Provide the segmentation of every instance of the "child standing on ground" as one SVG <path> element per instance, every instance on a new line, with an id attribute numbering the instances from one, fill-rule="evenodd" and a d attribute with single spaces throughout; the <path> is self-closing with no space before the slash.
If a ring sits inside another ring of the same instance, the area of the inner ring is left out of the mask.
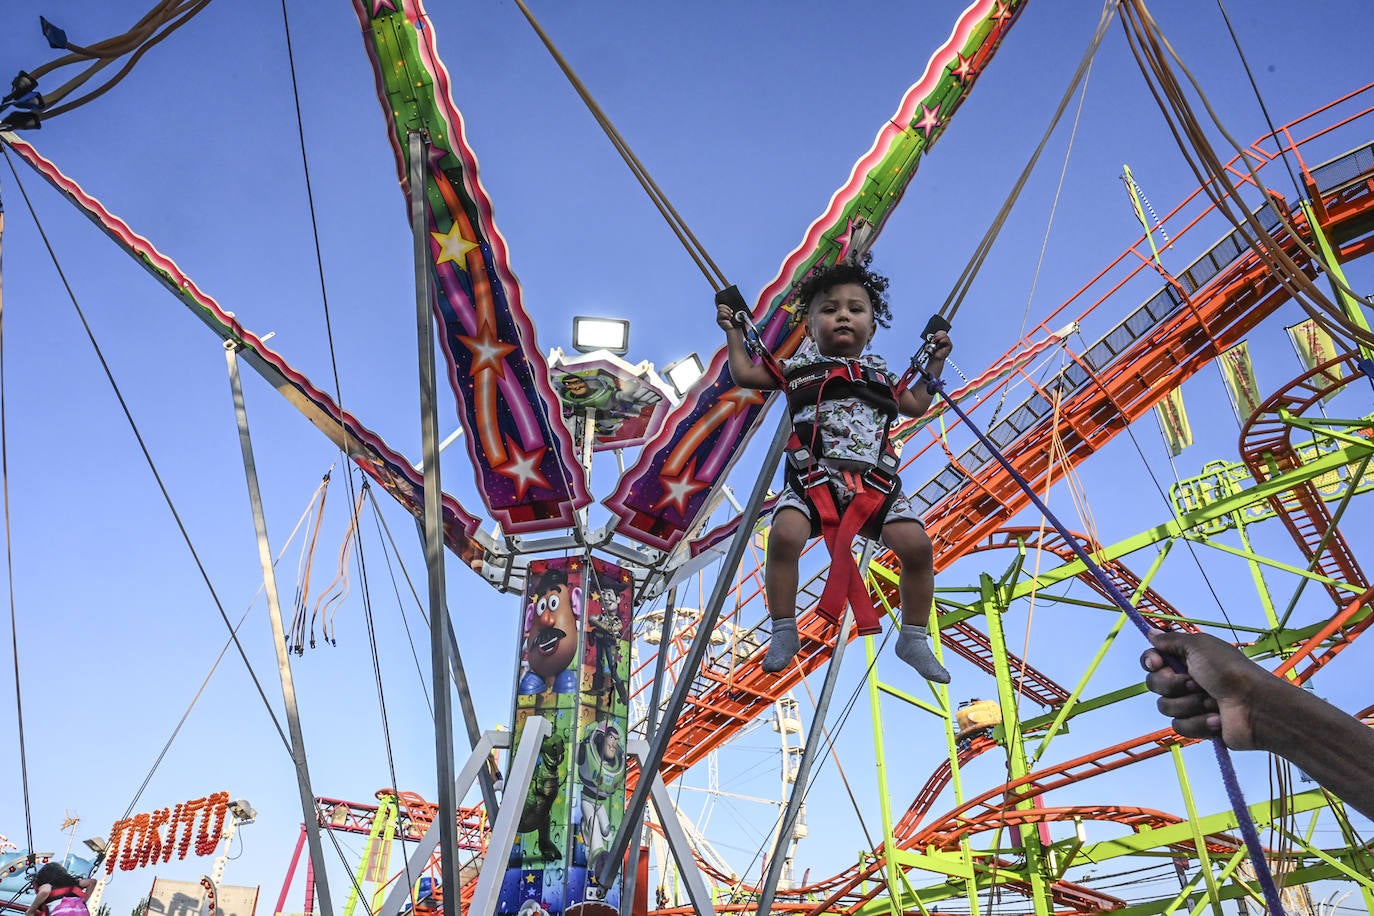
<path id="1" fill-rule="evenodd" d="M 788 380 L 828 363 L 851 364 L 887 373 L 886 361 L 866 350 L 879 325 L 887 328 L 891 314 L 886 295 L 888 279 L 869 270 L 869 254 L 860 263 L 841 262 L 804 279 L 794 289 L 808 338 L 795 356 L 778 362 Z M 842 513 L 854 495 L 857 477 L 875 467 L 881 457 L 891 416 L 866 398 L 857 396 L 824 397 L 824 385 L 814 404 L 790 406 L 793 427 L 811 430 L 811 442 L 802 441 L 827 477 L 836 505 Z M 920 518 L 901 491 L 899 482 L 883 516 L 866 526 L 863 533 L 876 533 L 901 562 L 899 586 L 903 619 L 895 654 L 929 681 L 948 684 L 951 676 L 935 657 L 927 641 L 927 626 L 933 603 L 933 550 Z M 806 542 L 818 534 L 818 514 L 812 502 L 790 478 L 775 508 L 766 556 L 765 587 L 773 629 L 771 642 L 761 667 L 768 673 L 780 672 L 789 664 L 799 647 L 795 615 L 799 556 Z M 734 324 L 731 306 L 718 303 L 717 322 L 726 331 L 730 372 L 737 386 L 770 391 L 783 387 L 773 370 L 752 360 L 741 329 Z M 922 415 L 931 404 L 932 394 L 920 384 L 896 393 L 896 412 L 913 417 Z M 953 345 L 946 332 L 937 332 L 927 370 L 937 378 Z"/>
<path id="2" fill-rule="evenodd" d="M 59 863 L 49 862 L 38 869 L 33 880 L 35 898 L 26 911 L 25 916 L 89 916 L 85 900 L 87 896 L 96 883 L 92 878 L 78 878 L 72 875 Z"/>

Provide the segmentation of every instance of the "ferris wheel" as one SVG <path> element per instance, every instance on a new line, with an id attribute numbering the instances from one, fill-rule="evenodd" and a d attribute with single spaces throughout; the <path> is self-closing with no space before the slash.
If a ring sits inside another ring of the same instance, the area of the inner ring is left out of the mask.
<path id="1" fill-rule="evenodd" d="M 788 842 L 779 844 L 783 811 L 796 786 L 805 737 L 804 722 L 793 690 L 775 700 L 771 714 L 760 716 L 733 738 L 729 747 L 713 751 L 705 760 L 704 785 L 694 779 L 684 780 L 676 787 L 679 813 L 702 865 L 723 887 L 740 887 L 747 883 L 747 874 L 761 868 L 769 851 L 782 848 L 787 859 L 781 875 L 784 889 L 798 885 L 795 863 L 799 846 L 809 833 L 803 803 L 801 816 L 788 830 Z M 650 822 L 654 893 L 666 907 L 690 904 L 678 877 L 678 866 L 661 831 Z M 754 634 L 725 619 L 709 638 L 713 656 L 742 664 L 761 648 Z M 674 607 L 670 650 L 681 654 L 696 636 L 695 629 L 702 615 L 698 607 Z M 637 619 L 636 632 L 647 646 L 656 647 L 659 653 L 667 652 L 661 643 L 667 609 L 657 608 L 645 612 Z M 732 834 L 745 824 L 753 827 L 746 833 L 753 845 L 742 846 L 738 838 L 731 843 L 732 855 L 725 855 L 711 843 L 713 819 L 719 816 L 733 822 Z M 631 714 L 631 724 L 647 722 L 648 690 L 637 684 Z M 766 772 L 776 766 L 776 784 L 769 794 Z M 722 755 L 732 758 L 722 779 Z M 689 805 L 694 795 L 700 806 Z M 674 681 L 680 671 L 669 674 Z"/>

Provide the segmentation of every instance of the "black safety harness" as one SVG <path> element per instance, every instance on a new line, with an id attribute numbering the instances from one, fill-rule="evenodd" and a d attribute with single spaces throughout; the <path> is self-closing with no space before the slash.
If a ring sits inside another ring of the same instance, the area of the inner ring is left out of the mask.
<path id="1" fill-rule="evenodd" d="M 877 537 L 891 504 L 899 494 L 898 456 L 887 431 L 897 417 L 899 396 L 917 376 L 933 350 L 934 332 L 948 329 L 947 323 L 935 316 L 922 334 L 926 342 L 912 362 L 912 367 L 900 377 L 854 360 L 820 357 L 817 362 L 786 371 L 765 346 L 735 286 L 717 294 L 716 301 L 733 307 L 733 321 L 744 333 L 746 344 L 777 381 L 787 399 L 793 429 L 786 447 L 786 481 L 811 508 L 812 536 L 822 536 L 833 562 L 817 607 L 821 614 L 835 623 L 841 621 L 846 600 L 854 610 L 856 629 L 861 635 L 880 632 L 880 617 L 869 596 L 851 549 L 854 536 Z M 819 431 L 815 423 L 796 419 L 808 407 L 818 408 L 826 400 L 858 398 L 878 410 L 885 419 L 877 464 L 859 472 L 828 468 L 818 458 Z M 834 476 L 837 472 L 851 496 L 846 504 L 836 489 Z"/>
<path id="2" fill-rule="evenodd" d="M 785 372 L 782 381 L 794 427 L 786 449 L 786 481 L 811 507 L 812 536 L 822 535 L 832 556 L 832 566 L 817 608 L 829 619 L 839 622 L 846 599 L 853 608 L 859 634 L 879 632 L 881 623 L 849 549 L 856 535 L 877 538 L 888 509 L 900 491 L 897 453 L 887 434 L 888 427 L 898 414 L 897 377 L 854 360 L 821 357 L 818 362 Z M 822 402 L 853 398 L 873 406 L 883 417 L 883 431 L 877 464 L 861 471 L 828 468 L 818 457 L 819 432 L 816 422 L 797 419 L 809 407 L 814 407 L 818 419 Z M 839 476 L 848 492 L 848 502 L 837 490 L 835 476 Z"/>

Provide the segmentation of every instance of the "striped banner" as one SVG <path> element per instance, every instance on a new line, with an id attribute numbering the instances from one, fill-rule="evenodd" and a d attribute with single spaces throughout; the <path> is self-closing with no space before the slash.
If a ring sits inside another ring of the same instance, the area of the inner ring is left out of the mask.
<path id="1" fill-rule="evenodd" d="M 846 183 L 832 197 L 826 211 L 809 226 L 800 245 L 786 258 L 779 272 L 761 293 L 753 312 L 763 344 L 779 357 L 791 356 L 803 337 L 801 327 L 788 329 L 790 313 L 783 307 L 794 283 L 819 265 L 835 263 L 854 244 L 862 248 L 871 243 L 904 193 L 926 151 L 937 141 L 1024 6 L 1027 0 L 975 0 L 960 17 L 950 38 L 933 54 L 922 77 L 906 92 L 896 113 L 881 128 L 870 150 L 854 166 Z M 694 526 L 707 505 L 712 489 L 720 484 L 747 444 L 772 394 L 735 387 L 726 366 L 726 350 L 722 347 L 710 362 L 705 376 L 668 418 L 663 431 L 646 445 L 637 463 L 623 475 L 618 488 L 604 503 L 620 520 L 616 532 L 657 549 L 670 550 Z"/>
<path id="2" fill-rule="evenodd" d="M 420 0 L 354 0 L 383 108 L 389 114 L 392 144 L 403 191 L 408 195 L 407 133 L 423 129 L 429 138 L 427 193 L 431 222 L 430 265 L 435 280 L 440 339 L 467 446 L 486 508 L 508 534 L 574 526 L 576 510 L 590 504 L 584 471 L 579 462 L 528 313 L 523 306 L 521 289 L 510 267 L 506 241 L 494 224 L 492 204 L 479 178 L 477 159 L 467 141 L 463 120 L 452 98 L 449 76 L 438 55 L 433 27 Z"/>

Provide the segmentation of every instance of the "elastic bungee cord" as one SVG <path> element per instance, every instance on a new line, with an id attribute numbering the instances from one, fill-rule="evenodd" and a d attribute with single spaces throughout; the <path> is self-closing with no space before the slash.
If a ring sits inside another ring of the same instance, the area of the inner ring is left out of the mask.
<path id="1" fill-rule="evenodd" d="M 943 379 L 933 377 L 922 368 L 919 376 L 932 394 L 939 393 L 954 412 L 1015 482 L 1071 548 L 1088 571 L 1137 628 L 1146 636 L 1154 629 L 1116 586 L 1078 541 L 1037 494 L 1032 486 L 1005 457 L 998 448 L 969 417 L 956 400 L 945 395 Z M 1229 751 L 1219 735 L 1211 739 L 1225 788 L 1270 913 L 1274 916 L 1283 916 L 1284 910 L 1256 827 L 1249 813 Z M 1172 669 L 1180 673 L 1187 671 L 1176 658 L 1161 653 Z"/>

